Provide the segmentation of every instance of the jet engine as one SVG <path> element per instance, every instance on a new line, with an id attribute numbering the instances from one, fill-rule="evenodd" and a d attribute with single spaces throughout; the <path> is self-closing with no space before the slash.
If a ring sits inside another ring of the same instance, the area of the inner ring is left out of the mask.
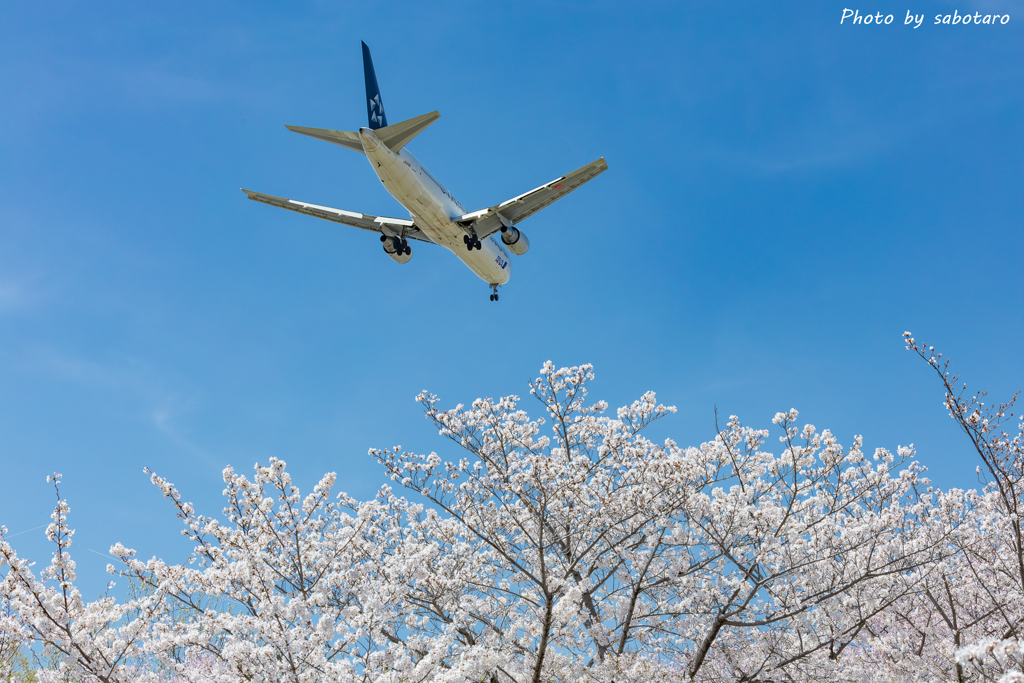
<path id="1" fill-rule="evenodd" d="M 525 234 L 521 233 L 517 228 L 509 226 L 503 226 L 501 229 L 501 239 L 504 245 L 506 245 L 513 254 L 518 255 L 523 255 L 529 250 L 529 242 Z"/>
<path id="2" fill-rule="evenodd" d="M 383 244 L 383 248 L 386 254 L 395 261 L 399 263 L 406 263 L 411 259 L 412 249 L 408 245 L 408 240 L 395 236 L 381 235 L 380 239 Z"/>

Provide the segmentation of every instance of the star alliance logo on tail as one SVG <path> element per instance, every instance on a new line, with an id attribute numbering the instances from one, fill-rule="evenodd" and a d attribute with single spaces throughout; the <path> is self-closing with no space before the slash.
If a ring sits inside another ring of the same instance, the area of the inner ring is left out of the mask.
<path id="1" fill-rule="evenodd" d="M 370 100 L 371 112 L 371 120 L 375 123 L 379 125 L 381 122 L 382 107 L 379 93 Z"/>

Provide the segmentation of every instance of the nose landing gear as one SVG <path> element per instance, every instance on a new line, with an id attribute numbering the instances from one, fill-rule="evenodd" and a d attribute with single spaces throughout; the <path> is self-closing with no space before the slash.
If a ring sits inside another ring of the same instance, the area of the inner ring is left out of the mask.
<path id="1" fill-rule="evenodd" d="M 498 296 L 497 289 L 499 285 L 495 284 L 491 284 L 490 286 L 492 290 L 492 294 L 490 296 L 490 301 L 498 301 Z"/>

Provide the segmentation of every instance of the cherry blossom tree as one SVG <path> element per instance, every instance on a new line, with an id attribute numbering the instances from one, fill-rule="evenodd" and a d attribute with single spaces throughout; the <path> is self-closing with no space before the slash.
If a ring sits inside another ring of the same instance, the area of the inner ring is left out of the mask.
<path id="1" fill-rule="evenodd" d="M 23 651 L 23 642 L 24 634 L 9 600 L 0 599 L 0 681 L 11 683 L 24 680 L 27 674 L 27 659 Z"/>
<path id="2" fill-rule="evenodd" d="M 304 497 L 279 459 L 256 467 L 251 479 L 226 468 L 223 515 L 201 515 L 165 478 L 149 473 L 180 519 L 195 551 L 184 564 L 142 559 L 119 543 L 109 550 L 122 563 L 109 571 L 135 587 L 125 599 L 84 600 L 76 583 L 67 504 L 59 495 L 47 535 L 55 546 L 53 562 L 37 575 L 0 532 L 0 648 L 33 647 L 54 662 L 38 672 L 41 681 L 277 681 L 530 683 L 567 682 L 914 680 L 1004 678 L 1018 670 L 1024 577 L 1018 519 L 1021 441 L 995 432 L 1008 406 L 988 410 L 947 392 L 947 403 L 979 449 L 989 480 L 981 492 L 932 488 L 911 446 L 865 454 L 860 436 L 844 447 L 829 431 L 799 424 L 795 409 L 774 416 L 779 453 L 767 447 L 772 430 L 753 429 L 731 416 L 699 447 L 651 441 L 645 434 L 652 423 L 676 411 L 648 393 L 611 415 L 605 402 L 587 403 L 591 366 L 561 368 L 547 362 L 529 392 L 543 415 L 531 418 L 519 396 L 480 400 L 445 410 L 436 396 L 424 392 L 419 399 L 453 455 L 371 449 L 393 482 L 364 503 L 333 492 L 336 476 L 329 473 Z"/>
<path id="3" fill-rule="evenodd" d="M 1024 502 L 1024 415 L 1014 421 L 1013 406 L 1019 394 L 1014 394 L 1007 403 L 985 404 L 986 392 L 970 393 L 949 370 L 949 361 L 930 346 L 918 343 L 908 331 L 904 336 L 907 347 L 924 360 L 937 374 L 944 390 L 944 406 L 965 435 L 981 462 L 976 471 L 983 486 L 981 493 L 967 492 L 968 521 L 952 539 L 956 552 L 951 554 L 924 592 L 928 602 L 917 614 L 917 621 L 937 625 L 948 639 L 946 660 L 951 660 L 954 679 L 960 681 L 976 678 L 1005 681 L 1024 680 L 1021 652 L 1024 624 L 1024 533 L 1020 516 Z M 1007 425 L 1015 425 L 1015 432 L 1004 431 Z"/>
<path id="4" fill-rule="evenodd" d="M 1006 404 L 985 405 L 985 392 L 970 396 L 933 347 L 917 343 L 909 333 L 904 334 L 906 345 L 933 368 L 944 386 L 944 404 L 982 462 L 977 468 L 982 490 L 933 491 L 937 507 L 946 510 L 941 516 L 950 530 L 948 552 L 934 566 L 917 591 L 908 593 L 867 624 L 869 638 L 857 651 L 861 669 L 872 672 L 872 680 L 913 681 L 1022 681 L 1021 628 L 1024 621 L 1024 599 L 1019 512 L 1021 501 L 1021 473 L 1024 467 L 1020 424 L 1015 435 L 1008 435 L 1001 427 L 1013 418 L 1012 408 L 1016 395 Z"/>
<path id="5" fill-rule="evenodd" d="M 120 603 L 108 596 L 87 603 L 76 585 L 76 565 L 70 554 L 74 532 L 68 525 L 69 506 L 59 493 L 60 474 L 50 477 L 58 500 L 45 534 L 55 547 L 51 564 L 36 576 L 31 569 L 32 563 L 18 556 L 5 537 L 6 529 L 0 529 L 0 559 L 8 570 L 0 586 L 0 598 L 18 619 L 4 618 L 2 635 L 18 644 L 31 640 L 57 663 L 53 668 L 38 669 L 39 682 L 91 680 L 104 683 L 125 680 L 119 673 L 122 665 L 139 652 L 138 634 L 154 615 L 154 605 L 143 600 L 131 605 Z"/>
<path id="6" fill-rule="evenodd" d="M 119 543 L 111 548 L 111 554 L 122 559 L 123 569 L 110 571 L 132 579 L 141 590 L 120 604 L 109 596 L 87 604 L 75 584 L 74 563 L 69 554 L 73 532 L 67 525 L 68 505 L 60 496 L 47 534 L 56 546 L 53 563 L 36 578 L 29 562 L 18 557 L 6 540 L 0 541 L 0 555 L 9 569 L 0 590 L 16 617 L 4 622 L 4 634 L 30 641 L 55 657 L 56 666 L 38 670 L 40 681 L 278 681 L 364 680 L 362 669 L 377 650 L 366 632 L 373 630 L 378 598 L 370 580 L 374 558 L 389 541 L 374 534 L 387 527 L 374 517 L 380 506 L 373 502 L 359 504 L 343 494 L 333 501 L 329 492 L 335 475 L 328 475 L 303 499 L 279 460 L 273 460 L 250 480 L 227 469 L 224 474 L 227 502 L 224 522 L 197 514 L 169 482 L 153 474 L 152 480 L 173 504 L 196 551 L 183 565 L 170 565 L 157 558 L 142 562 Z"/>
<path id="7" fill-rule="evenodd" d="M 332 500 L 331 489 L 337 476 L 328 473 L 305 498 L 292 483 L 283 461 L 271 459 L 269 466 L 257 466 L 252 481 L 228 468 L 224 473 L 226 504 L 224 521 L 197 514 L 191 504 L 183 502 L 175 486 L 153 474 L 152 480 L 173 504 L 196 551 L 185 565 L 169 565 L 156 558 L 145 562 L 135 559 L 133 552 L 117 545 L 110 552 L 124 559 L 125 573 L 160 597 L 165 609 L 151 621 L 144 637 L 146 652 L 187 680 L 306 681 L 364 681 L 368 671 L 378 667 L 381 620 L 394 611 L 384 608 L 390 587 L 376 580 L 378 558 L 392 543 L 391 525 L 377 502 L 359 503 L 342 493 Z"/>
<path id="8" fill-rule="evenodd" d="M 500 681 L 595 680 L 754 680 L 777 671 L 813 677 L 834 667 L 870 619 L 916 587 L 945 548 L 948 529 L 935 518 L 920 467 L 908 462 L 913 450 L 877 451 L 872 461 L 861 454 L 859 438 L 845 450 L 828 431 L 796 427 L 797 411 L 776 415 L 784 449 L 779 456 L 760 450 L 768 433 L 744 427 L 733 417 L 711 442 L 689 449 L 647 441 L 641 431 L 675 409 L 658 404 L 652 392 L 608 418 L 605 403 L 585 404 L 591 366 L 556 369 L 548 362 L 530 390 L 547 411 L 551 435 L 544 434 L 545 419 L 531 420 L 513 396 L 442 410 L 435 395 L 419 396 L 440 433 L 469 455 L 456 461 L 394 449 L 373 451 L 397 483 L 427 499 L 435 508 L 415 517 L 389 566 L 408 588 L 409 622 L 401 639 L 409 652 L 402 669 L 419 678 L 444 669 Z M 407 503 L 391 495 L 387 502 L 399 509 Z"/>

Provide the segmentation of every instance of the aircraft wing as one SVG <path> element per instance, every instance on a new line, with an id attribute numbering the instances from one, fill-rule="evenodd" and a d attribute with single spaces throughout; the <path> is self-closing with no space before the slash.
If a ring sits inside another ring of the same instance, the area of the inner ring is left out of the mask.
<path id="1" fill-rule="evenodd" d="M 482 239 L 500 230 L 503 224 L 511 226 L 528 217 L 566 195 L 606 170 L 608 164 L 601 158 L 535 189 L 489 208 L 463 215 L 454 220 L 465 227 L 472 223 L 478 237 Z"/>
<path id="2" fill-rule="evenodd" d="M 380 234 L 391 236 L 400 236 L 429 243 L 434 243 L 410 220 L 375 216 L 353 212 L 272 196 L 243 189 L 249 199 L 270 205 Z"/>

